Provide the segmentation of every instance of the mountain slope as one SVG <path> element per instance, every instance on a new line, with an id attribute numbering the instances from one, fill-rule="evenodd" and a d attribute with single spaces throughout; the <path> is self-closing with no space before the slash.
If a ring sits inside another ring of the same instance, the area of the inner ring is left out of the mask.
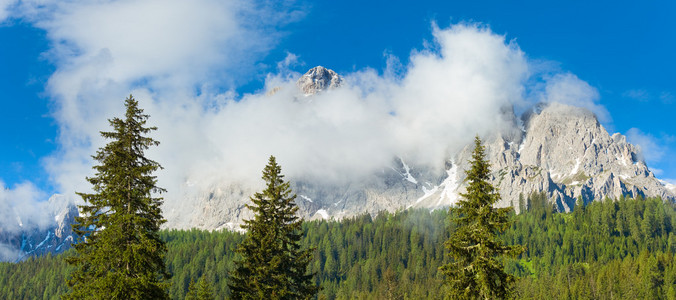
<path id="1" fill-rule="evenodd" d="M 500 206 L 514 206 L 519 210 L 519 197 L 534 192 L 544 192 L 560 211 L 571 211 L 579 197 L 585 202 L 623 196 L 659 196 L 668 201 L 676 200 L 674 192 L 656 178 L 641 158 L 639 151 L 620 134 L 610 135 L 593 114 L 585 109 L 554 103 L 538 105 L 518 118 L 511 107 L 503 108 L 500 117 L 508 121 L 510 128 L 496 128 L 493 133 L 483 137 L 492 166 L 494 184 L 499 188 L 502 198 Z M 331 182 L 320 178 L 291 178 L 294 192 L 298 194 L 297 202 L 302 216 L 310 219 L 354 216 L 366 212 L 374 214 L 384 210 L 391 211 L 413 207 L 444 208 L 455 202 L 464 188 L 464 171 L 468 166 L 471 150 L 468 142 L 460 153 L 449 153 L 447 160 L 438 166 L 425 166 L 406 161 L 405 157 L 393 157 L 389 165 L 385 165 L 366 178 L 361 177 L 350 181 Z M 248 197 L 259 189 L 254 185 L 227 182 L 200 192 L 190 200 L 197 207 L 192 213 L 181 211 L 168 215 L 168 227 L 185 228 L 195 227 L 207 229 L 225 228 L 238 229 L 242 219 L 252 217 L 244 205 L 249 201 Z M 340 88 L 341 79 L 334 71 L 316 66 L 298 80 L 297 85 L 301 94 L 310 97 L 327 90 Z"/>

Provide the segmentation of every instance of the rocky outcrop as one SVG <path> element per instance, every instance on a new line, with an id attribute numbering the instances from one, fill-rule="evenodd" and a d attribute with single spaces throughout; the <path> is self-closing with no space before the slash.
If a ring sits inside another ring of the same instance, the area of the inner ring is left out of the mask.
<path id="1" fill-rule="evenodd" d="M 571 211 L 579 197 L 586 202 L 607 198 L 615 199 L 622 196 L 633 197 L 659 197 L 673 201 L 675 196 L 666 186 L 657 179 L 639 157 L 638 148 L 627 142 L 625 137 L 617 133 L 611 136 L 592 113 L 584 109 L 560 104 L 552 103 L 538 108 L 523 116 L 524 129 L 523 138 L 498 136 L 487 142 L 488 155 L 492 164 L 494 184 L 499 188 L 502 198 L 501 206 L 518 206 L 519 195 L 527 195 L 533 192 L 545 192 L 560 211 Z M 468 161 L 470 152 L 467 147 L 456 159 L 464 163 Z M 463 176 L 459 176 L 458 180 L 462 180 Z"/>
<path id="2" fill-rule="evenodd" d="M 307 72 L 297 81 L 297 85 L 302 92 L 307 96 L 315 94 L 322 91 L 339 87 L 342 83 L 342 79 L 335 71 L 319 66 L 318 66 L 311 69 Z"/>

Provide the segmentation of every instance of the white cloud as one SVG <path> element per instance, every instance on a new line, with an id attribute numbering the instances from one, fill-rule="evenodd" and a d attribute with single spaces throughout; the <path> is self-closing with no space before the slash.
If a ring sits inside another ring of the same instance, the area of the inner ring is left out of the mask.
<path id="1" fill-rule="evenodd" d="M 299 64 L 299 57 L 293 53 L 287 52 L 287 54 L 285 58 L 280 62 L 278 62 L 277 66 L 278 70 L 287 70 L 291 67 L 297 64 Z"/>
<path id="2" fill-rule="evenodd" d="M 419 161 L 439 163 L 452 150 L 456 150 L 470 140 L 476 134 L 482 134 L 500 127 L 502 121 L 498 116 L 501 109 L 523 102 L 524 83 L 528 75 L 528 65 L 523 53 L 514 42 L 506 42 L 504 36 L 494 34 L 488 28 L 471 24 L 460 24 L 444 30 L 435 28 L 433 33 L 438 51 L 429 50 L 413 53 L 410 66 L 400 84 L 384 87 L 392 95 L 383 95 L 385 99 L 391 98 L 397 117 L 398 127 L 397 140 L 404 153 L 412 155 Z"/>
<path id="3" fill-rule="evenodd" d="M 597 90 L 586 82 L 580 79 L 576 75 L 569 73 L 556 74 L 545 79 L 546 85 L 542 101 L 547 102 L 555 102 L 585 108 L 593 112 L 602 123 L 610 123 L 611 119 L 610 115 L 606 108 L 599 103 L 599 94 Z"/>
<path id="4" fill-rule="evenodd" d="M 45 161 L 52 177 L 66 195 L 89 189 L 83 176 L 91 173 L 91 155 L 103 142 L 97 133 L 108 128 L 107 120 L 122 113 L 122 99 L 131 92 L 144 96 L 141 100 L 144 106 L 169 116 L 177 116 L 185 110 L 188 114 L 178 118 L 191 124 L 184 126 L 195 130 L 200 116 L 185 120 L 191 110 L 201 115 L 206 108 L 220 105 L 218 101 L 230 94 L 218 95 L 218 91 L 228 89 L 258 73 L 256 61 L 266 54 L 279 37 L 275 27 L 294 21 L 303 13 L 293 10 L 292 3 L 276 4 L 263 1 L 225 1 L 209 0 L 181 1 L 177 0 L 61 1 L 27 0 L 19 3 L 13 11 L 15 17 L 22 18 L 45 30 L 53 48 L 46 55 L 56 65 L 56 71 L 49 80 L 47 91 L 55 104 L 54 116 L 60 127 L 59 143 L 62 151 Z"/>
<path id="5" fill-rule="evenodd" d="M 675 98 L 672 92 L 666 91 L 659 92 L 655 98 L 654 94 L 644 89 L 632 89 L 634 90 L 629 90 L 623 93 L 623 96 L 629 98 L 637 100 L 643 102 L 647 102 L 653 100 L 659 100 L 663 104 L 669 104 L 673 103 Z"/>
<path id="6" fill-rule="evenodd" d="M 37 228 L 42 229 L 46 226 L 53 224 L 53 218 L 51 218 L 47 209 L 47 202 L 43 201 L 48 197 L 31 183 L 27 182 L 15 185 L 11 188 L 5 186 L 4 182 L 0 181 L 0 233 L 17 233 L 22 230 L 29 230 Z"/>
<path id="7" fill-rule="evenodd" d="M 661 161 L 667 150 L 667 148 L 661 144 L 661 143 L 658 139 L 651 135 L 643 132 L 637 128 L 632 128 L 627 131 L 626 135 L 629 142 L 637 146 L 641 152 L 644 159 L 650 164 L 655 164 Z"/>
<path id="8" fill-rule="evenodd" d="M 279 73 L 268 76 L 266 88 L 280 87 L 279 91 L 271 96 L 263 92 L 235 99 L 232 93 L 219 94 L 205 88 L 200 95 L 175 87 L 205 80 L 201 73 L 190 71 L 191 60 L 181 64 L 151 68 L 151 74 L 168 72 L 181 79 L 177 82 L 161 76 L 154 76 L 140 84 L 135 81 L 148 70 L 128 66 L 157 50 L 122 55 L 117 59 L 115 47 L 104 48 L 105 40 L 85 34 L 77 34 L 62 38 L 70 44 L 94 45 L 79 48 L 91 49 L 68 60 L 55 74 L 50 83 L 51 91 L 61 105 L 59 119 L 64 135 L 60 138 L 65 151 L 50 161 L 51 172 L 64 189 L 81 191 L 89 188 L 83 178 L 90 173 L 91 162 L 86 159 L 102 144 L 97 131 L 108 129 L 105 119 L 121 113 L 121 92 L 131 91 L 151 116 L 151 122 L 161 129 L 154 135 L 162 144 L 148 154 L 166 167 L 160 174 L 160 184 L 170 189 L 165 201 L 168 207 L 181 205 L 187 180 L 203 188 L 232 181 L 259 181 L 259 174 L 269 155 L 276 155 L 291 178 L 311 177 L 334 181 L 355 180 L 390 163 L 395 154 L 417 163 L 438 166 L 452 153 L 467 144 L 476 133 L 483 134 L 506 125 L 498 116 L 501 109 L 523 103 L 524 82 L 528 76 L 528 63 L 517 45 L 481 26 L 462 24 L 446 29 L 434 29 L 435 44 L 430 48 L 412 52 L 409 66 L 403 66 L 401 75 L 379 76 L 376 71 L 368 69 L 345 75 L 345 87 L 308 98 L 301 96 L 294 84 L 298 74 L 285 69 L 298 59 L 291 53 L 279 65 Z M 217 55 L 209 58 L 213 64 L 226 63 Z M 154 80 L 176 82 L 172 85 L 157 84 Z M 60 33 L 73 26 L 55 26 Z M 178 57 L 192 57 L 180 51 Z"/>
<path id="9" fill-rule="evenodd" d="M 18 260 L 23 254 L 22 252 L 7 244 L 0 243 L 0 262 L 14 262 Z"/>
<path id="10" fill-rule="evenodd" d="M 200 190 L 187 187 L 194 184 L 202 188 L 238 181 L 258 182 L 261 170 L 270 154 L 276 155 L 290 178 L 312 177 L 333 181 L 357 180 L 390 163 L 395 155 L 404 156 L 410 163 L 443 166 L 443 160 L 470 142 L 475 134 L 485 134 L 498 128 L 511 129 L 511 124 L 499 117 L 503 109 L 530 104 L 523 98 L 532 75 L 529 63 L 517 44 L 481 25 L 460 24 L 444 29 L 433 27 L 434 41 L 425 49 L 411 52 L 410 65 L 402 66 L 394 57 L 388 57 L 388 69 L 383 76 L 369 68 L 345 75 L 345 86 L 310 98 L 301 95 L 294 84 L 299 74 L 287 69 L 299 60 L 291 53 L 279 64 L 277 73 L 267 75 L 266 88 L 280 87 L 275 94 L 257 93 L 238 97 L 231 92 L 221 92 L 237 84 L 238 76 L 256 73 L 252 66 L 273 46 L 277 37 L 273 27 L 286 21 L 265 7 L 254 7 L 246 1 L 197 0 L 193 1 L 86 1 L 49 2 L 48 8 L 26 1 L 22 14 L 45 30 L 54 46 L 50 54 L 58 68 L 50 79 L 47 91 L 57 106 L 55 116 L 60 128 L 60 152 L 47 160 L 48 171 L 65 196 L 90 189 L 84 177 L 91 174 L 91 156 L 104 142 L 98 132 L 109 129 L 106 119 L 122 115 L 122 100 L 131 92 L 151 116 L 150 123 L 160 128 L 153 136 L 163 144 L 148 152 L 148 156 L 160 162 L 166 168 L 159 173 L 160 185 L 170 190 L 165 196 L 165 209 L 189 207 L 184 194 Z M 598 92 L 571 73 L 549 77 L 539 98 L 586 107 L 603 117 L 604 109 L 597 103 Z M 285 15 L 293 18 L 297 13 L 289 10 Z"/>
<path id="11" fill-rule="evenodd" d="M 664 178 L 660 179 L 662 182 L 673 186 L 671 190 L 676 189 L 676 179 L 672 178 Z"/>
<path id="12" fill-rule="evenodd" d="M 0 13 L 6 13 L 11 4 L 11 17 L 29 22 L 45 31 L 52 47 L 45 55 L 57 68 L 50 78 L 46 91 L 54 104 L 53 115 L 59 125 L 59 152 L 44 160 L 51 178 L 69 201 L 76 200 L 75 191 L 87 192 L 91 188 L 84 178 L 93 174 L 91 156 L 104 142 L 98 132 L 109 129 L 107 119 L 121 115 L 123 99 L 132 92 L 152 116 L 151 123 L 160 125 L 161 130 L 157 135 L 164 145 L 155 153 L 167 167 L 160 183 L 166 186 L 185 182 L 186 174 L 198 166 L 210 166 L 209 159 L 217 159 L 221 150 L 209 147 L 210 137 L 205 136 L 205 127 L 225 102 L 234 98 L 228 90 L 258 74 L 261 66 L 256 63 L 273 47 L 280 36 L 276 27 L 293 22 L 303 15 L 291 0 L 281 3 L 262 1 L 233 0 L 229 1 L 211 0 L 182 1 L 178 0 L 107 0 L 99 1 L 77 0 L 26 0 L 18 2 L 0 0 Z M 26 217 L 40 224 L 39 216 Z M 25 207 L 18 202 L 7 202 L 12 206 Z M 292 64 L 293 55 L 289 55 L 287 64 Z M 34 198 L 26 198 L 27 203 L 33 203 Z M 23 193 L 22 197 L 36 196 Z"/>

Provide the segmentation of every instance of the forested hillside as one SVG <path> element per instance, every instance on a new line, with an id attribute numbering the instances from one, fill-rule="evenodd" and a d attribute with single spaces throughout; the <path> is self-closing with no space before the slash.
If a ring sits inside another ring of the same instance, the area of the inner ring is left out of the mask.
<path id="1" fill-rule="evenodd" d="M 616 201 L 595 201 L 568 214 L 558 213 L 538 194 L 525 200 L 530 208 L 528 212 L 515 216 L 511 228 L 502 236 L 507 243 L 526 245 L 527 249 L 520 257 L 504 262 L 508 271 L 521 277 L 517 282 L 517 293 L 523 299 L 586 299 L 591 298 L 612 299 L 676 299 L 676 237 L 674 230 L 676 215 L 674 204 L 665 203 L 658 199 L 620 199 Z M 438 267 L 448 261 L 443 245 L 451 229 L 446 211 L 413 210 L 393 214 L 383 213 L 374 218 L 368 215 L 340 221 L 311 221 L 304 224 L 305 235 L 303 245 L 317 248 L 311 268 L 322 288 L 320 299 L 408 299 L 441 298 L 443 289 Z M 172 274 L 170 296 L 182 300 L 191 281 L 204 276 L 211 285 L 218 299 L 227 298 L 229 291 L 227 287 L 228 271 L 233 269 L 234 250 L 243 239 L 243 234 L 232 232 L 178 231 L 173 230 L 160 232 L 168 247 L 167 266 Z M 66 291 L 65 277 L 70 271 L 62 256 L 46 256 L 18 263 L 0 263 L 0 299 L 56 299 Z"/>

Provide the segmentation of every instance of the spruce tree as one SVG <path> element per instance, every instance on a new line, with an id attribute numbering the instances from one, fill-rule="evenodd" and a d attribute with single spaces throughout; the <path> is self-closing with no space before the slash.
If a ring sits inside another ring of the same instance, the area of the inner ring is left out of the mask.
<path id="1" fill-rule="evenodd" d="M 456 206 L 450 208 L 451 222 L 455 223 L 456 229 L 445 244 L 453 261 L 439 268 L 447 276 L 446 283 L 448 290 L 447 299 L 503 299 L 510 298 L 515 278 L 505 272 L 499 257 L 506 255 L 517 255 L 523 251 L 522 246 L 512 246 L 504 245 L 497 235 L 505 231 L 509 226 L 509 213 L 513 208 L 496 208 L 492 206 L 501 198 L 499 194 L 489 181 L 490 171 L 490 165 L 485 156 L 485 149 L 477 135 L 475 139 L 475 148 L 473 152 L 470 169 L 466 171 L 468 185 L 467 192 L 463 194 Z"/>
<path id="2" fill-rule="evenodd" d="M 195 284 L 194 279 L 191 279 L 189 286 L 188 291 L 184 299 L 187 300 L 213 300 L 214 298 L 211 285 L 203 275 L 199 280 L 197 284 Z"/>
<path id="3" fill-rule="evenodd" d="M 298 209 L 294 202 L 296 195 L 292 193 L 289 183 L 284 181 L 281 168 L 277 163 L 275 157 L 271 156 L 267 165 L 264 169 L 262 178 L 266 183 L 266 189 L 250 197 L 253 204 L 245 206 L 254 213 L 254 219 L 246 220 L 241 227 L 247 231 L 245 239 L 238 247 L 237 251 L 243 258 L 235 262 L 236 268 L 231 275 L 229 286 L 232 292 L 233 299 L 309 299 L 314 297 L 319 289 L 314 284 L 312 279 L 314 274 L 307 274 L 307 267 L 312 258 L 313 249 L 301 249 L 300 244 L 302 219 L 295 215 Z"/>
<path id="4" fill-rule="evenodd" d="M 213 300 L 214 298 L 211 285 L 203 275 L 198 281 L 197 292 L 197 299 L 202 300 Z"/>
<path id="5" fill-rule="evenodd" d="M 160 143 L 147 136 L 156 127 L 145 127 L 148 117 L 138 106 L 138 102 L 131 95 L 125 101 L 126 112 L 124 119 L 116 118 L 108 120 L 113 130 L 109 132 L 100 132 L 102 136 L 111 141 L 98 150 L 93 158 L 100 163 L 92 168 L 96 171 L 94 177 L 86 178 L 93 186 L 93 193 L 78 193 L 86 204 L 79 206 L 80 214 L 72 228 L 78 237 L 78 241 L 74 246 L 75 250 L 74 255 L 67 258 L 68 263 L 76 267 L 68 281 L 71 290 L 63 299 L 168 299 L 165 280 L 170 276 L 165 270 L 164 256 L 167 250 L 165 244 L 157 234 L 161 224 L 165 222 L 161 213 L 162 199 L 152 195 L 166 191 L 156 185 L 157 179 L 151 174 L 162 167 L 158 163 L 145 157 L 144 152 L 152 146 L 156 146 Z"/>
<path id="6" fill-rule="evenodd" d="M 194 278 L 191 278 L 188 288 L 188 291 L 184 299 L 185 300 L 196 300 L 198 299 L 197 294 L 197 288 L 195 284 Z"/>

